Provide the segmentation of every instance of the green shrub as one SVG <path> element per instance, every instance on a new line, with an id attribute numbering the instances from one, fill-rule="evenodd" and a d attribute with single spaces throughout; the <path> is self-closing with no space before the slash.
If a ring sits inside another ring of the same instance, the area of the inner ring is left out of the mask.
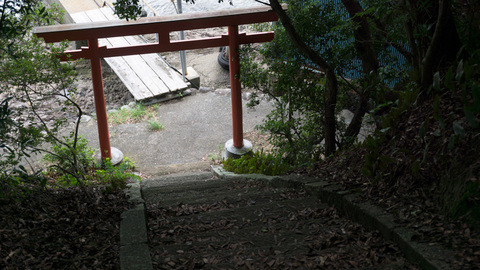
<path id="1" fill-rule="evenodd" d="M 2 172 L 0 175 L 0 205 L 5 202 L 7 203 L 13 200 L 17 200 L 22 198 L 26 195 L 34 191 L 43 189 L 46 187 L 47 179 L 42 175 L 41 171 L 32 172 L 28 172 L 24 166 L 20 165 L 17 168 L 7 174 L 8 173 Z"/>
<path id="2" fill-rule="evenodd" d="M 0 105 L 0 198 L 13 199 L 21 199 L 25 193 L 45 188 L 47 182 L 45 175 L 31 167 L 27 169 L 25 164 L 31 164 L 31 156 L 42 151 L 41 147 L 42 143 L 49 143 L 57 139 L 57 132 L 66 122 L 66 117 L 57 117 L 50 121 L 42 120 L 41 104 L 50 102 L 53 106 L 49 115 L 54 115 L 58 112 L 71 112 L 74 107 L 71 98 L 76 90 L 71 86 L 75 80 L 75 71 L 70 63 L 61 63 L 56 54 L 68 46 L 66 42 L 52 46 L 46 46 L 44 42 L 33 35 L 31 30 L 33 26 L 46 25 L 61 21 L 63 13 L 59 7 L 54 4 L 47 8 L 42 1 L 25 0 L 23 1 L 4 1 L 0 8 L 1 17 L 0 22 L 0 92 L 3 96 Z M 8 103 L 17 105 L 10 107 Z"/>
<path id="3" fill-rule="evenodd" d="M 360 81 L 340 80 L 341 77 L 348 77 L 347 71 L 361 72 L 359 66 L 353 64 L 357 58 L 353 40 L 351 22 L 341 4 L 328 1 L 320 3 L 316 0 L 301 1 L 287 0 L 289 16 L 301 39 L 326 62 L 334 68 L 338 81 L 333 84 L 329 83 L 324 73 L 319 71 L 317 66 L 302 53 L 280 23 L 273 25 L 271 30 L 276 31 L 274 40 L 259 47 L 258 52 L 248 46 L 243 46 L 242 59 L 242 82 L 245 87 L 254 89 L 249 105 L 253 106 L 259 103 L 258 96 L 266 96 L 272 99 L 274 108 L 259 128 L 271 135 L 271 141 L 279 155 L 283 156 L 288 163 L 298 166 L 307 166 L 324 158 L 327 151 L 326 145 L 331 137 L 332 130 L 336 130 L 338 143 L 344 143 L 347 139 L 344 135 L 346 128 L 344 122 L 332 118 L 325 108 L 334 108 L 338 114 L 342 108 L 355 108 L 359 100 L 357 94 L 363 91 L 364 86 L 373 87 L 378 82 L 361 83 Z M 338 92 L 335 96 L 335 104 L 328 104 L 332 98 L 327 98 L 330 85 L 338 85 Z M 266 30 L 263 24 L 260 29 Z"/>
<path id="4" fill-rule="evenodd" d="M 46 174 L 56 179 L 60 184 L 68 186 L 72 185 L 73 186 L 81 184 L 88 179 L 89 172 L 95 167 L 94 150 L 86 144 L 89 142 L 82 136 L 78 137 L 76 143 L 72 133 L 70 137 L 64 137 L 64 142 L 58 142 L 53 144 L 49 153 L 45 154 L 43 160 L 48 164 L 48 168 Z"/>
<path id="5" fill-rule="evenodd" d="M 9 108 L 9 101 L 12 98 L 7 98 L 0 102 L 0 177 L 2 175 L 6 176 L 15 169 L 23 158 L 28 157 L 33 153 L 37 152 L 39 151 L 33 150 L 40 144 L 42 136 L 39 128 L 34 125 L 27 126 L 22 122 L 14 119 L 15 116 L 13 111 Z"/>
<path id="6" fill-rule="evenodd" d="M 139 3 L 139 0 L 118 0 L 113 3 L 114 7 L 114 13 L 121 19 L 132 20 L 136 20 L 141 15 L 142 11 L 142 9 Z"/>
<path id="7" fill-rule="evenodd" d="M 238 159 L 229 158 L 223 161 L 223 167 L 225 170 L 233 172 L 237 174 L 255 174 L 276 175 L 280 175 L 286 172 L 291 169 L 290 165 L 284 162 L 281 156 L 277 155 L 270 154 L 266 154 L 258 151 L 254 153 L 247 154 Z"/>
<path id="8" fill-rule="evenodd" d="M 127 181 L 130 179 L 140 181 L 140 177 L 136 175 L 131 172 L 135 167 L 134 162 L 129 159 L 130 158 L 125 157 L 123 162 L 115 166 L 111 162 L 109 159 L 104 160 L 104 161 L 97 169 L 95 173 L 97 178 L 100 182 L 102 184 L 106 185 L 106 191 L 108 192 L 120 188 L 122 189 L 126 188 Z"/>
<path id="9" fill-rule="evenodd" d="M 65 186 L 74 186 L 86 184 L 100 184 L 105 186 L 109 192 L 118 188 L 125 188 L 128 179 L 140 180 L 140 177 L 130 172 L 134 169 L 134 162 L 125 157 L 123 162 L 114 166 L 108 158 L 101 163 L 97 164 L 94 155 L 94 150 L 86 144 L 89 142 L 83 137 L 79 137 L 75 149 L 73 146 L 73 139 L 65 138 L 66 144 L 53 144 L 51 152 L 45 155 L 44 160 L 48 162 L 50 166 L 46 173 L 49 176 L 58 184 Z"/>

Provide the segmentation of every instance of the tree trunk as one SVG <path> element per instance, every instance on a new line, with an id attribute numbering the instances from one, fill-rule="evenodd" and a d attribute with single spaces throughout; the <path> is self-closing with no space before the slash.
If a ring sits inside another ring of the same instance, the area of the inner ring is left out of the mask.
<path id="1" fill-rule="evenodd" d="M 329 65 L 326 61 L 304 42 L 295 29 L 289 17 L 283 9 L 278 0 L 269 0 L 272 9 L 276 12 L 279 17 L 281 22 L 294 45 L 307 57 L 311 60 L 321 69 L 326 73 L 326 89 L 324 114 L 325 120 L 325 156 L 329 156 L 335 152 L 336 147 L 335 132 L 336 134 L 335 109 L 337 100 L 338 86 L 338 82 L 333 67 Z"/>
<path id="2" fill-rule="evenodd" d="M 431 6 L 438 9 L 437 13 L 432 9 L 432 14 L 436 15 L 436 23 L 432 37 L 429 45 L 422 60 L 421 67 L 421 86 L 423 90 L 429 89 L 433 82 L 433 76 L 436 71 L 441 70 L 447 65 L 456 60 L 456 56 L 462 45 L 457 32 L 451 8 L 451 3 L 447 0 L 440 0 L 437 8 L 435 4 Z"/>
<path id="3" fill-rule="evenodd" d="M 377 71 L 379 65 L 376 52 L 375 52 L 372 39 L 368 21 L 365 16 L 359 14 L 365 11 L 357 0 L 342 0 L 343 4 L 347 10 L 352 20 L 355 24 L 354 30 L 355 46 L 358 55 L 362 61 L 362 66 L 364 73 L 368 74 L 373 71 Z"/>
<path id="4" fill-rule="evenodd" d="M 457 54 L 462 46 L 455 23 L 452 11 L 452 1 L 448 0 L 430 1 L 425 5 L 414 0 L 404 0 L 405 9 L 410 18 L 407 23 L 407 35 L 414 60 L 413 68 L 417 77 L 416 80 L 422 90 L 423 98 L 432 84 L 434 73 L 442 70 L 456 59 Z M 420 33 L 422 32 L 421 27 L 430 26 L 430 30 L 422 36 L 418 37 L 414 37 L 414 32 L 420 29 Z"/>
<path id="5" fill-rule="evenodd" d="M 337 101 L 338 87 L 338 82 L 333 68 L 326 69 L 326 88 L 325 107 L 324 111 L 325 117 L 325 156 L 327 157 L 335 153 L 336 147 L 336 140 L 335 138 L 336 130 L 335 109 Z"/>
<path id="6" fill-rule="evenodd" d="M 357 0 L 341 0 L 347 10 L 352 20 L 355 24 L 354 30 L 355 46 L 358 55 L 362 61 L 362 68 L 365 75 L 363 76 L 370 78 L 372 73 L 376 73 L 379 67 L 378 59 L 374 47 L 368 22 L 365 16 L 362 16 L 363 8 Z M 354 116 L 344 135 L 347 144 L 354 141 L 350 138 L 354 138 L 359 134 L 363 118 L 368 108 L 368 102 L 371 92 L 371 90 L 374 85 L 370 85 L 363 88 L 360 94 L 360 100 L 354 113 Z M 342 147 L 346 146 L 344 141 L 342 143 Z"/>

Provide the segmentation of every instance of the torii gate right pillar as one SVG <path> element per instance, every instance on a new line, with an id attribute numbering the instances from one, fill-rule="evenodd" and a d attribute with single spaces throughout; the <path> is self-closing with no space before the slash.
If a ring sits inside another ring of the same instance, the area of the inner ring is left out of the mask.
<path id="1" fill-rule="evenodd" d="M 225 154 L 227 158 L 238 158 L 252 150 L 252 144 L 248 141 L 243 139 L 243 125 L 242 102 L 240 74 L 240 67 L 238 31 L 238 25 L 228 26 L 229 48 L 229 67 L 230 75 L 231 93 L 232 115 L 233 138 L 225 143 Z"/>

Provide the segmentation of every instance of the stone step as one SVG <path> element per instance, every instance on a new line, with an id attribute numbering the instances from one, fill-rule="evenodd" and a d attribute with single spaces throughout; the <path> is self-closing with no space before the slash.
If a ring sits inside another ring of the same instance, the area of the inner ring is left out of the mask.
<path id="1" fill-rule="evenodd" d="M 209 252 L 213 249 L 222 250 L 225 256 L 231 256 L 235 252 L 241 252 L 248 254 L 259 252 L 269 252 L 273 247 L 278 255 L 293 250 L 305 254 L 309 248 L 303 240 L 299 243 L 297 239 L 303 239 L 310 236 L 311 228 L 306 227 L 306 221 L 297 219 L 303 215 L 311 220 L 312 224 L 321 224 L 315 217 L 327 206 L 322 204 L 315 198 L 301 194 L 296 198 L 290 195 L 291 199 L 283 206 L 287 196 L 281 196 L 277 193 L 270 192 L 266 195 L 258 192 L 249 192 L 246 200 L 255 202 L 250 205 L 236 206 L 227 203 L 217 209 L 210 210 L 206 206 L 205 211 L 193 213 L 188 211 L 184 212 L 185 208 L 197 209 L 200 205 L 183 205 L 171 208 L 150 209 L 150 222 L 156 222 L 157 231 L 149 231 L 150 234 L 155 234 L 156 244 L 152 249 L 155 255 L 162 256 L 168 260 L 178 261 L 188 253 L 187 258 L 195 257 L 199 262 L 203 262 L 204 252 Z M 237 250 L 236 243 L 229 247 L 224 246 L 233 237 L 246 244 L 242 245 L 243 250 Z M 310 209 L 310 213 L 300 213 L 306 209 Z M 235 189 L 236 193 L 244 189 Z M 259 197 L 266 198 L 260 202 Z M 157 205 L 151 203 L 149 207 Z M 305 237 L 298 237 L 301 233 Z"/>
<path id="2" fill-rule="evenodd" d="M 307 210 L 310 216 L 315 216 L 320 214 L 313 211 L 321 205 L 317 198 L 309 197 L 300 198 L 292 199 L 287 202 L 277 201 L 258 203 L 247 205 L 220 203 L 215 202 L 211 204 L 194 205 L 186 204 L 174 207 L 166 208 L 156 208 L 155 205 L 147 205 L 147 215 L 150 220 L 165 224 L 166 228 L 171 229 L 169 226 L 174 226 L 182 224 L 200 224 L 209 223 L 218 220 L 225 220 L 241 222 L 253 222 L 264 221 L 269 219 L 275 221 L 281 222 L 286 221 L 292 218 L 292 214 L 302 211 L 306 213 L 299 213 L 299 216 L 306 215 Z M 242 224 L 236 224 L 239 226 Z"/>
<path id="3" fill-rule="evenodd" d="M 280 269 L 291 268 L 304 269 L 335 268 L 340 260 L 343 268 L 366 268 L 348 260 L 353 256 L 370 260 L 371 253 L 369 248 L 376 245 L 377 238 L 339 215 L 337 211 L 302 191 L 271 187 L 260 181 L 235 179 L 227 181 L 211 179 L 196 181 L 187 181 L 174 188 L 168 185 L 151 187 L 161 193 L 158 200 L 147 200 L 148 235 L 151 254 L 155 269 L 192 269 L 196 268 L 213 269 Z M 378 269 L 397 269 L 396 261 L 386 260 L 377 262 Z M 400 270 L 403 261 L 399 260 Z"/>
<path id="4" fill-rule="evenodd" d="M 160 194 L 156 193 L 156 196 L 148 196 L 147 200 L 152 206 L 150 207 L 173 208 L 177 206 L 191 207 L 195 205 L 202 205 L 215 207 L 233 205 L 252 205 L 265 202 L 270 202 L 276 200 L 280 201 L 295 197 L 302 197 L 306 196 L 306 193 L 300 194 L 294 193 L 290 190 L 286 189 L 278 189 L 274 188 L 266 189 L 236 189 L 215 187 L 207 190 L 193 190 L 191 189 L 179 192 L 172 192 L 165 194 Z"/>
<path id="5" fill-rule="evenodd" d="M 189 183 L 193 184 L 197 182 L 202 182 L 217 178 L 210 172 L 180 172 L 182 173 L 177 173 L 165 175 L 162 175 L 142 180 L 142 188 L 150 188 L 181 185 L 185 184 L 188 185 Z"/>
<path id="6" fill-rule="evenodd" d="M 252 194 L 266 192 L 276 193 L 287 189 L 279 189 L 270 187 L 266 185 L 254 181 L 234 180 L 227 180 L 207 178 L 182 179 L 180 175 L 166 179 L 159 179 L 142 184 L 142 195 L 147 203 L 162 203 L 164 206 L 172 204 L 177 204 L 189 201 L 192 203 L 200 203 L 206 201 L 224 200 L 222 198 L 229 198 L 229 200 L 235 200 L 235 198 L 243 198 Z"/>
<path id="7" fill-rule="evenodd" d="M 248 261 L 249 257 L 259 256 L 267 259 L 264 265 L 272 264 L 276 258 L 292 258 L 298 255 L 320 256 L 324 254 L 331 254 L 334 247 L 317 240 L 317 235 L 332 230 L 338 229 L 338 224 L 332 223 L 325 217 L 329 215 L 332 209 L 312 198 L 302 198 L 303 203 L 298 200 L 291 200 L 293 207 L 284 207 L 285 211 L 269 212 L 271 208 L 264 208 L 269 214 L 254 220 L 243 217 L 248 211 L 247 207 L 233 211 L 228 211 L 231 216 L 221 215 L 216 215 L 217 221 L 222 226 L 215 228 L 215 213 L 203 213 L 200 222 L 195 216 L 177 217 L 170 223 L 163 227 L 164 235 L 157 235 L 158 242 L 151 249 L 158 262 L 163 260 L 165 264 L 192 263 L 213 265 L 215 260 L 230 262 L 226 264 L 215 265 L 215 268 L 242 266 L 242 262 Z M 286 213 L 301 213 L 304 207 L 310 211 L 303 211 L 303 216 L 297 218 Z M 215 256 L 211 257 L 212 251 L 215 251 Z M 205 224 L 196 226 L 197 223 Z"/>
<path id="8" fill-rule="evenodd" d="M 236 226 L 231 223 L 222 224 L 222 228 L 218 228 L 210 230 L 198 230 L 198 227 L 182 226 L 176 226 L 176 230 L 172 230 L 164 229 L 160 235 L 155 235 L 158 241 L 156 246 L 161 250 L 168 251 L 174 253 L 179 249 L 188 250 L 194 250 L 199 253 L 206 249 L 213 247 L 221 249 L 236 249 L 235 245 L 228 247 L 226 245 L 233 237 L 238 242 L 244 243 L 245 246 L 266 249 L 274 248 L 277 249 L 290 249 L 287 245 L 292 245 L 306 248 L 308 243 L 314 240 L 314 236 L 319 232 L 327 232 L 335 229 L 329 224 L 325 224 L 319 219 L 310 219 L 307 221 L 303 220 L 297 221 L 288 221 L 281 223 L 273 223 L 273 224 L 253 222 L 246 223 L 241 226 Z M 323 246 L 328 249 L 328 244 Z"/>

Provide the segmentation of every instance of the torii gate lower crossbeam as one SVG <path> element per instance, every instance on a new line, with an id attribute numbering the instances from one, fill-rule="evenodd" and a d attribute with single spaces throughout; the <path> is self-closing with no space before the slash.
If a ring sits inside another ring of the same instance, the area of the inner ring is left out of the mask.
<path id="1" fill-rule="evenodd" d="M 243 133 L 242 106 L 240 76 L 239 44 L 266 42 L 273 40 L 274 32 L 266 32 L 251 34 L 239 34 L 238 25 L 277 21 L 278 19 L 276 14 L 269 6 L 244 9 L 237 9 L 156 17 L 142 18 L 136 21 L 109 21 L 103 22 L 47 26 L 34 28 L 34 33 L 44 39 L 47 43 L 58 42 L 65 40 L 73 41 L 88 40 L 88 47 L 83 47 L 79 50 L 65 51 L 63 55 L 58 56 L 63 60 L 74 60 L 82 58 L 91 60 L 92 77 L 101 154 L 102 159 L 112 158 L 108 127 L 101 66 L 101 58 L 160 52 L 175 51 L 213 47 L 229 46 L 230 75 L 232 108 L 233 142 L 234 153 L 241 153 L 244 146 Z M 99 47 L 98 39 L 102 38 L 146 34 L 158 34 L 159 38 L 157 43 L 111 48 Z M 189 40 L 171 41 L 169 36 L 170 32 L 177 31 L 217 27 L 228 26 L 228 34 L 217 37 Z"/>

